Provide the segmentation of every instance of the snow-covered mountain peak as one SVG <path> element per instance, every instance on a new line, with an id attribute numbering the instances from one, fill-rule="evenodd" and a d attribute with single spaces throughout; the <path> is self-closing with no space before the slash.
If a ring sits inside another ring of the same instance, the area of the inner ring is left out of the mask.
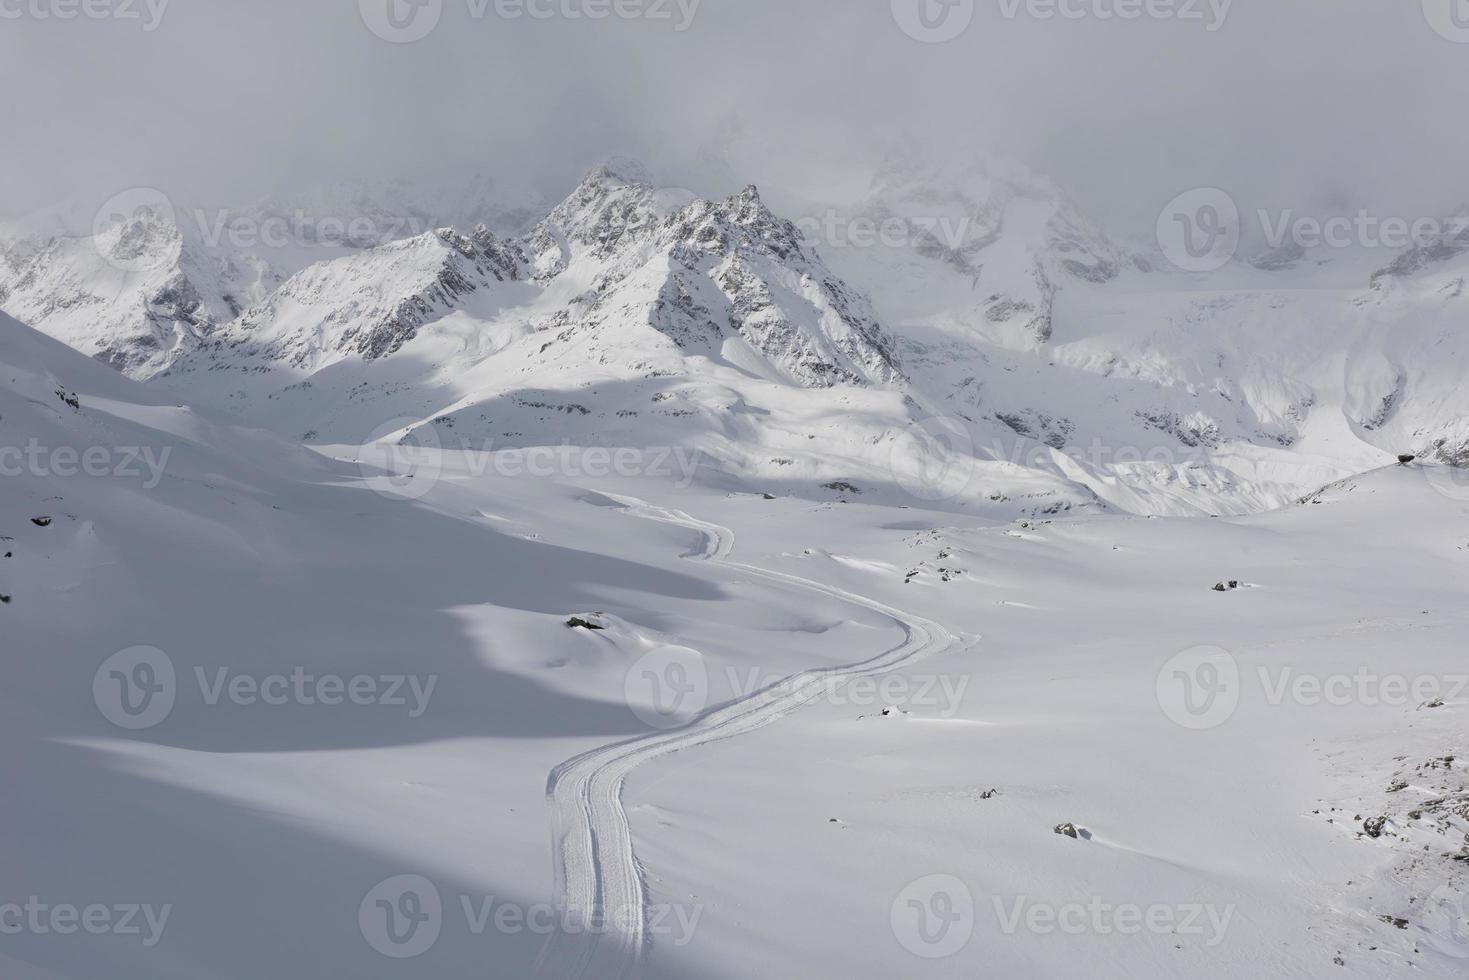
<path id="1" fill-rule="evenodd" d="M 522 278 L 523 255 L 481 225 L 467 235 L 451 229 L 440 229 L 311 266 L 291 277 L 265 301 L 251 308 L 217 334 L 192 361 L 179 364 L 177 374 L 195 370 L 201 358 L 211 362 L 211 369 L 236 367 L 240 357 L 281 362 L 297 369 L 316 370 L 342 357 L 355 356 L 368 361 L 393 354 L 414 337 L 421 326 L 449 312 L 468 295 L 496 284 Z"/>
<path id="2" fill-rule="evenodd" d="M 610 156 L 590 170 L 584 182 L 620 183 L 626 185 L 653 187 L 656 182 L 650 169 L 640 161 L 629 157 L 617 156 Z"/>
<path id="3" fill-rule="evenodd" d="M 105 260 L 123 270 L 154 268 L 177 262 L 183 241 L 176 217 L 171 211 L 159 206 L 142 205 L 126 213 L 116 213 L 101 217 L 102 228 L 93 240 L 94 247 Z"/>
<path id="4" fill-rule="evenodd" d="M 561 274 L 582 253 L 598 260 L 609 260 L 627 243 L 652 234 L 671 207 L 642 177 L 641 168 L 604 166 L 590 172 L 573 191 L 536 226 L 526 239 L 526 249 L 531 259 L 534 277 L 543 283 Z"/>
<path id="5" fill-rule="evenodd" d="M 1399 255 L 1391 262 L 1372 275 L 1371 283 L 1374 289 L 1386 288 L 1392 280 L 1404 279 L 1440 267 L 1469 251 L 1469 211 L 1461 208 L 1440 223 L 1440 233 L 1416 244 Z"/>
<path id="6" fill-rule="evenodd" d="M 573 443 L 689 446 L 745 461 L 794 460 L 831 478 L 830 457 L 859 460 L 937 414 L 965 429 L 976 459 L 1045 472 L 1044 485 L 1137 511 L 1253 509 L 1286 501 L 1320 483 L 1409 450 L 1456 461 L 1469 453 L 1457 384 L 1454 324 L 1463 301 L 1469 234 L 1452 233 L 1398 258 L 1369 293 L 1362 273 L 1351 290 L 1279 290 L 1320 266 L 1317 258 L 1281 256 L 1277 272 L 1234 262 L 1213 292 L 1165 268 L 1148 273 L 1048 180 L 990 161 L 889 166 L 855 205 L 787 217 L 770 207 L 753 184 L 713 199 L 654 184 L 643 167 L 619 161 L 596 167 L 523 237 L 478 222 L 439 224 L 366 248 L 306 242 L 288 256 L 209 239 L 188 213 L 131 209 L 94 236 L 24 236 L 0 250 L 5 302 L 88 354 L 197 403 L 216 403 L 297 438 L 351 441 L 394 419 L 403 429 L 446 419 L 462 434 L 515 446 Z M 1143 470 L 1117 460 L 1130 452 L 1177 458 Z M 128 257 L 147 261 L 140 272 L 118 268 Z M 359 188 L 339 192 L 366 208 Z"/>
<path id="7" fill-rule="evenodd" d="M 753 248 L 766 251 L 783 260 L 796 259 L 806 262 L 814 261 L 803 249 L 803 237 L 795 224 L 774 214 L 764 203 L 755 185 L 748 185 L 742 191 L 722 201 L 696 200 L 669 216 L 665 223 L 662 238 L 670 246 L 682 245 L 695 249 L 729 255 L 742 248 Z"/>
<path id="8" fill-rule="evenodd" d="M 915 246 L 930 257 L 945 260 L 963 272 L 973 272 L 984 264 L 984 251 L 1001 242 L 1029 251 L 1064 272 L 1095 283 L 1112 279 L 1124 253 L 1048 178 L 1033 173 L 1015 161 L 997 156 L 957 160 L 892 163 L 875 175 L 865 211 L 887 217 L 894 216 L 924 225 L 914 236 Z"/>

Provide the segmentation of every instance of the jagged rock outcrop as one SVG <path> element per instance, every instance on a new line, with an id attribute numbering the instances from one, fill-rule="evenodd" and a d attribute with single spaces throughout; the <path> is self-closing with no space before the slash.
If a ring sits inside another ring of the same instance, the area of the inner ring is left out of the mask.
<path id="1" fill-rule="evenodd" d="M 901 377 L 891 340 L 883 332 L 867 300 L 828 270 L 792 223 L 770 212 L 753 186 L 722 202 L 695 200 L 650 227 L 645 214 L 618 209 L 619 217 L 634 217 L 635 225 L 597 223 L 623 244 L 616 260 L 573 305 L 574 316 L 590 329 L 600 328 L 616 317 L 633 317 L 655 328 L 683 349 L 713 351 L 732 338 L 739 338 L 781 377 L 808 388 L 843 384 L 888 384 Z M 591 247 L 594 257 L 608 256 L 608 235 L 598 235 Z M 640 237 L 629 232 L 630 226 L 643 232 Z"/>
<path id="2" fill-rule="evenodd" d="M 450 311 L 467 296 L 492 285 L 522 278 L 526 258 L 513 243 L 505 243 L 481 226 L 468 236 L 446 228 L 311 266 L 289 279 L 264 302 L 251 308 L 200 345 L 199 353 L 179 365 L 173 374 L 197 369 L 201 361 L 211 361 L 211 369 L 230 368 L 230 358 L 247 358 L 254 362 L 277 361 L 295 368 L 313 368 L 341 356 L 356 356 L 368 361 L 394 354 L 415 337 L 420 327 Z"/>

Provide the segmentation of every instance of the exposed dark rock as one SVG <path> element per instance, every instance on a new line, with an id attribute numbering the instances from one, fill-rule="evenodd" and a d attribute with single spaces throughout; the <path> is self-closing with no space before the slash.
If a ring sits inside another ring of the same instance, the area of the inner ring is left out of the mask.
<path id="1" fill-rule="evenodd" d="M 1305 248 L 1297 242 L 1292 241 L 1270 250 L 1251 260 L 1251 264 L 1262 271 L 1280 271 L 1294 268 L 1306 254 Z"/>

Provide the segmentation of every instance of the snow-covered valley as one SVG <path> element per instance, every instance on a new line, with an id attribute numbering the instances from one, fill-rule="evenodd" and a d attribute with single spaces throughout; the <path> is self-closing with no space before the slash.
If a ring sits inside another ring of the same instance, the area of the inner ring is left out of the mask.
<path id="1" fill-rule="evenodd" d="M 0 980 L 697 980 L 1465 978 L 1469 959 L 1469 197 L 1466 191 L 1469 1 L 981 0 L 0 0 L 0 878 Z"/>
<path id="2" fill-rule="evenodd" d="M 861 492 L 774 481 L 671 453 L 515 446 L 490 454 L 404 444 L 303 446 L 126 378 L 10 319 L 0 320 L 0 433 L 9 452 L 0 507 L 0 594 L 5 595 L 4 782 L 0 962 L 7 978 L 350 976 L 1061 976 L 1084 964 L 1095 976 L 1460 976 L 1465 963 L 1469 769 L 1463 757 L 1469 480 L 1434 461 L 1372 468 L 1276 509 L 1232 517 L 1132 514 L 1115 505 L 1080 513 L 921 499 L 900 455 Z M 975 464 L 1007 501 L 1024 501 L 1038 477 L 1021 466 Z"/>

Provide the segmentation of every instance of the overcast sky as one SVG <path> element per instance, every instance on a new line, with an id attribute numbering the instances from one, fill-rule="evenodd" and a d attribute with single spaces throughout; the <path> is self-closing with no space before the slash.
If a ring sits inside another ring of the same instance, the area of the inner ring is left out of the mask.
<path id="1" fill-rule="evenodd" d="M 563 193 L 590 164 L 612 153 L 642 157 L 672 183 L 728 194 L 731 182 L 760 182 L 777 201 L 846 179 L 897 139 L 946 155 L 979 146 L 1002 150 L 1054 178 L 1114 232 L 1147 231 L 1162 204 L 1187 187 L 1218 185 L 1249 206 L 1315 208 L 1328 201 L 1407 216 L 1469 200 L 1469 43 L 1455 42 L 1448 7 L 1468 0 L 1234 0 L 1223 19 L 1202 0 L 1133 0 L 1137 7 L 1194 8 L 1201 19 L 1101 19 L 1128 7 L 1130 0 L 1063 0 L 1083 17 L 1040 19 L 1047 0 L 960 0 L 939 33 L 973 17 L 956 39 L 930 44 L 907 36 L 898 22 L 916 23 L 918 0 L 701 0 L 686 31 L 678 0 L 667 0 L 668 19 L 510 18 L 471 10 L 481 0 L 414 0 L 442 4 L 434 30 L 410 44 L 385 41 L 367 27 L 388 0 L 169 0 L 155 24 L 159 0 L 0 0 L 0 80 L 4 84 L 0 211 L 13 215 L 63 196 L 104 197 L 127 186 L 155 186 L 188 201 L 222 202 L 354 176 L 447 176 L 475 170 L 534 181 L 550 193 Z M 79 3 L 124 3 L 138 18 L 56 20 L 55 13 Z M 522 0 L 586 13 L 614 0 Z M 407 0 L 391 0 L 416 31 Z"/>

